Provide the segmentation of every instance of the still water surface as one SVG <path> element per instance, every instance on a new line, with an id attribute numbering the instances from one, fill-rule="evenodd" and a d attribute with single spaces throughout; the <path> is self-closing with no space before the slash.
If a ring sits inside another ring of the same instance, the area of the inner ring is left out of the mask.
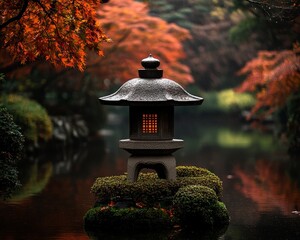
<path id="1" fill-rule="evenodd" d="M 300 239 L 300 159 L 290 159 L 285 153 L 285 149 L 280 146 L 273 137 L 271 133 L 265 133 L 250 130 L 236 121 L 229 120 L 225 118 L 202 119 L 194 116 L 188 124 L 185 117 L 177 116 L 175 136 L 185 140 L 185 147 L 176 153 L 177 165 L 194 165 L 207 168 L 216 174 L 222 179 L 224 188 L 223 199 L 230 213 L 231 221 L 227 231 L 217 239 L 233 240 L 248 239 L 285 239 L 289 240 Z M 85 213 L 94 203 L 94 198 L 89 189 L 97 176 L 121 174 L 126 171 L 126 159 L 129 155 L 118 148 L 118 139 L 126 137 L 127 133 L 127 124 L 123 121 L 112 121 L 103 132 L 102 138 L 74 149 L 65 149 L 61 146 L 47 150 L 27 163 L 21 165 L 21 175 L 23 187 L 9 202 L 0 202 L 0 240 L 29 239 L 59 239 L 63 240 L 82 239 L 89 239 L 88 235 L 84 232 L 82 219 Z M 172 234 L 167 233 L 160 235 L 152 233 L 146 235 L 128 236 L 123 236 L 111 234 L 102 236 L 101 239 L 172 239 Z M 193 236 L 193 238 L 183 237 L 179 239 L 212 239 L 209 237 Z"/>

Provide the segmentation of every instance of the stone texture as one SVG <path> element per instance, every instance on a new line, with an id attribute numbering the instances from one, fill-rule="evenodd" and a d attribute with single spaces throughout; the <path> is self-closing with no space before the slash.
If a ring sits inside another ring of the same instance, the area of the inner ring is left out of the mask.
<path id="1" fill-rule="evenodd" d="M 160 105 L 174 105 L 199 105 L 203 102 L 203 98 L 196 96 L 190 94 L 182 88 L 179 84 L 172 80 L 164 78 L 154 79 L 135 78 L 130 80 L 125 83 L 114 93 L 110 95 L 103 97 L 99 98 L 100 102 L 107 105 L 131 105 L 129 106 L 138 105 L 151 105 L 153 106 L 157 104 Z"/>
<path id="2" fill-rule="evenodd" d="M 183 147 L 184 143 L 184 141 L 180 139 L 164 140 L 151 141 L 147 141 L 143 140 L 144 141 L 133 140 L 127 139 L 123 139 L 119 141 L 119 146 L 120 148 L 125 150 L 132 154 L 137 155 L 163 155 L 170 154 Z"/>
<path id="3" fill-rule="evenodd" d="M 136 181 L 138 177 L 140 171 L 145 168 L 154 169 L 157 173 L 159 177 L 160 178 L 170 180 L 175 180 L 176 178 L 176 162 L 175 157 L 171 155 L 166 155 L 168 156 L 131 156 L 128 158 L 127 169 L 127 179 L 132 182 Z"/>

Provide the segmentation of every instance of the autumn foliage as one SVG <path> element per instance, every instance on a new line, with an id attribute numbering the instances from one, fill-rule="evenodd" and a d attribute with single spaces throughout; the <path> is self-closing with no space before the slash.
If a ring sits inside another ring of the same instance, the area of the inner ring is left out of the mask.
<path id="1" fill-rule="evenodd" d="M 96 58 L 92 55 L 89 57 L 87 70 L 97 75 L 100 75 L 108 79 L 113 80 L 118 79 L 123 82 L 137 76 L 137 69 L 141 68 L 140 61 L 151 53 L 154 57 L 159 59 L 161 63 L 161 68 L 164 69 L 164 76 L 182 83 L 189 83 L 193 81 L 189 68 L 181 62 L 185 58 L 182 42 L 190 37 L 189 32 L 185 29 L 174 24 L 168 23 L 160 18 L 149 15 L 149 8 L 147 4 L 143 2 L 139 2 L 131 0 L 123 0 L 121 1 L 112 1 L 102 7 L 98 12 L 101 23 L 107 34 L 112 38 L 113 42 L 109 44 L 104 45 L 105 56 L 102 58 Z"/>
<path id="2" fill-rule="evenodd" d="M 55 65 L 61 65 L 65 67 L 76 67 L 80 70 L 83 70 L 85 65 L 86 51 L 88 49 L 94 50 L 98 55 L 102 55 L 102 43 L 109 40 L 100 27 L 99 21 L 97 18 L 97 11 L 101 1 L 97 0 L 45 0 L 41 1 L 36 0 L 0 1 L 0 13 L 1 17 L 0 24 L 0 43 L 1 49 L 5 49 L 11 56 L 13 60 L 24 64 L 32 61 L 44 59 L 49 61 Z"/>
<path id="3" fill-rule="evenodd" d="M 241 92 L 249 91 L 256 94 L 257 101 L 252 110 L 252 114 L 257 113 L 261 110 L 268 110 L 263 113 L 271 113 L 279 107 L 283 106 L 291 95 L 300 91 L 300 45 L 295 43 L 293 50 L 273 51 L 259 51 L 257 58 L 250 61 L 240 70 L 239 74 L 243 75 L 247 75 L 246 79 L 237 90 Z"/>
<path id="4" fill-rule="evenodd" d="M 140 61 L 151 53 L 155 57 L 161 61 L 161 66 L 164 70 L 164 76 L 185 84 L 193 81 L 189 67 L 183 62 L 185 55 L 182 44 L 184 40 L 190 38 L 189 31 L 174 24 L 168 23 L 160 18 L 149 15 L 149 8 L 146 2 L 137 2 L 132 0 L 112 1 L 99 7 L 95 1 L 78 1 L 55 1 L 55 12 L 49 0 L 49 6 L 43 1 L 47 12 L 52 12 L 49 17 L 46 12 L 37 14 L 38 12 L 43 10 L 38 3 L 30 1 L 26 11 L 21 19 L 13 22 L 1 29 L 0 24 L 0 31 L 10 34 L 11 40 L 7 36 L 0 38 L 4 44 L 0 50 L 0 71 L 6 73 L 7 77 L 21 78 L 35 71 L 42 73 L 48 79 L 54 80 L 60 85 L 72 89 L 81 89 L 86 81 L 86 75 L 93 82 L 89 84 L 94 89 L 101 89 L 111 83 L 123 82 L 137 76 L 137 69 L 141 68 Z M 42 60 L 48 60 L 56 66 L 55 71 Z M 62 67 L 76 67 L 84 72 L 80 73 L 69 68 L 64 70 Z M 18 67 L 14 67 L 17 60 L 27 64 Z M 17 13 L 6 13 L 6 19 Z M 17 35 L 13 30 L 14 25 L 18 25 Z M 1 2 L 2 7 L 8 7 Z M 66 79 L 73 79 L 69 83 Z M 29 62 L 36 60 L 33 64 Z M 43 14 L 43 17 L 37 17 Z M 110 36 L 109 40 L 106 35 Z M 70 7 L 66 7 L 69 3 Z"/>

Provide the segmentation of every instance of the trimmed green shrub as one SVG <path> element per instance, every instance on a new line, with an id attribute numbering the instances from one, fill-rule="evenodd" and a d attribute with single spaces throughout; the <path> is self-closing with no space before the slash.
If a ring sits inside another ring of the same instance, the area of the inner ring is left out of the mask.
<path id="1" fill-rule="evenodd" d="M 89 210 L 84 217 L 84 224 L 86 230 L 100 229 L 118 231 L 122 230 L 126 231 L 135 230 L 146 230 L 153 229 L 158 230 L 167 228 L 172 226 L 170 217 L 164 209 L 156 208 L 127 208 L 105 207 L 96 207 Z"/>
<path id="2" fill-rule="evenodd" d="M 13 121 L 12 117 L 3 106 L 0 106 L 0 167 L 0 197 L 4 199 L 10 197 L 12 193 L 17 189 L 20 184 L 18 178 L 18 172 L 16 166 L 16 162 L 20 160 L 22 154 L 24 139 L 22 135 L 19 130 L 20 129 Z"/>
<path id="3" fill-rule="evenodd" d="M 197 224 L 201 224 L 212 225 L 213 223 L 212 212 L 213 214 L 213 207 L 217 201 L 217 197 L 214 191 L 208 187 L 202 186 L 192 185 L 190 186 L 182 187 L 176 194 L 174 198 L 173 203 L 175 208 L 174 215 L 178 218 L 180 222 L 184 224 L 196 222 Z"/>
<path id="4" fill-rule="evenodd" d="M 142 176 L 138 181 L 133 183 L 128 181 L 126 175 L 97 178 L 92 188 L 92 192 L 96 195 L 99 202 L 106 203 L 112 200 L 121 200 L 130 198 L 135 202 L 141 202 L 147 205 L 151 206 L 163 198 L 171 195 L 168 185 L 169 185 L 168 181 L 163 179 L 154 178 L 155 174 L 146 174 L 149 178 L 145 181 L 146 176 Z"/>
<path id="5" fill-rule="evenodd" d="M 197 228 L 205 226 L 210 226 L 219 225 L 219 222 L 225 223 L 225 220 L 229 221 L 228 214 L 226 219 L 227 211 L 223 204 L 219 204 L 217 196 L 215 192 L 211 189 L 205 186 L 193 185 L 180 188 L 176 194 L 175 194 L 173 202 L 174 206 L 174 215 L 178 220 L 180 224 L 184 227 L 188 227 Z"/>
<path id="6" fill-rule="evenodd" d="M 156 229 L 180 223 L 182 227 L 198 227 L 198 223 L 203 226 L 223 226 L 227 223 L 229 218 L 225 205 L 219 201 L 222 190 L 222 183 L 216 175 L 205 169 L 192 166 L 180 166 L 176 168 L 177 172 L 177 179 L 173 181 L 163 179 L 159 179 L 155 173 L 141 174 L 136 182 L 129 182 L 126 175 L 105 177 L 97 178 L 91 189 L 97 198 L 95 206 L 84 216 L 86 229 L 94 228 L 99 230 L 132 229 Z"/>
<path id="7" fill-rule="evenodd" d="M 113 200 L 131 199 L 135 202 L 140 202 L 148 206 L 152 206 L 167 199 L 172 199 L 180 187 L 191 185 L 201 185 L 206 186 L 214 190 L 219 198 L 220 198 L 222 190 L 222 183 L 218 177 L 214 174 L 205 169 L 194 167 L 177 167 L 178 171 L 178 175 L 187 177 L 179 177 L 174 181 L 170 181 L 163 179 L 159 179 L 156 174 L 140 174 L 138 181 L 132 182 L 127 181 L 126 175 L 105 177 L 97 178 L 91 189 L 92 193 L 94 193 L 100 203 L 107 203 Z M 189 175 L 193 177 L 188 177 Z"/>
<path id="8" fill-rule="evenodd" d="M 229 216 L 228 211 L 224 203 L 219 201 L 218 201 L 214 208 L 214 224 L 217 225 L 225 225 L 229 223 Z"/>
<path id="9" fill-rule="evenodd" d="M 221 198 L 222 194 L 222 190 L 223 190 L 222 186 L 222 182 L 216 175 L 212 174 L 213 175 L 207 175 L 196 177 L 190 177 L 178 178 L 175 183 L 176 185 L 177 183 L 176 193 L 178 189 L 185 186 L 194 185 L 198 185 L 205 186 L 211 189 L 215 192 L 219 199 Z"/>
<path id="10" fill-rule="evenodd" d="M 197 177 L 205 175 L 210 175 L 210 176 L 214 175 L 213 173 L 206 169 L 197 167 L 195 166 L 178 166 L 176 167 L 177 177 Z"/>
<path id="11" fill-rule="evenodd" d="M 8 95 L 0 97 L 0 102 L 6 107 L 8 111 L 13 117 L 14 122 L 21 127 L 21 131 L 26 139 L 27 140 L 31 141 L 36 143 L 39 139 L 48 140 L 52 135 L 52 124 L 49 116 L 44 108 L 36 102 L 28 99 L 24 97 L 16 95 Z"/>

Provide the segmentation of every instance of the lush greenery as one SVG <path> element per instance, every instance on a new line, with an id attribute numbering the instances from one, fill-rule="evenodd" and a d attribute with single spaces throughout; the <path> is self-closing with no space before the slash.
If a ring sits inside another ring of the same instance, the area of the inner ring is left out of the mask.
<path id="1" fill-rule="evenodd" d="M 0 98 L 0 103 L 6 107 L 8 111 L 13 117 L 14 122 L 21 127 L 21 131 L 24 136 L 26 140 L 36 143 L 40 140 L 48 140 L 52 135 L 52 124 L 49 116 L 46 111 L 41 105 L 34 101 L 24 97 L 16 95 L 5 95 Z"/>
<path id="2" fill-rule="evenodd" d="M 221 224 L 228 223 L 229 218 L 228 213 L 224 204 L 218 201 L 218 198 L 215 192 L 211 189 L 205 186 L 197 185 L 192 185 L 180 188 L 178 192 L 175 194 L 173 202 L 174 206 L 174 216 L 179 219 L 179 221 L 183 226 L 196 228 L 200 226 L 212 226 Z"/>
<path id="3" fill-rule="evenodd" d="M 96 195 L 97 201 L 95 207 L 88 211 L 85 217 L 85 224 L 87 229 L 96 228 L 106 230 L 118 228 L 135 230 L 138 229 L 150 229 L 160 225 L 165 228 L 171 224 L 176 224 L 181 223 L 182 227 L 191 226 L 185 219 L 181 213 L 185 211 L 184 208 L 188 208 L 187 214 L 194 212 L 201 221 L 199 225 L 209 225 L 212 227 L 219 224 L 223 226 L 229 221 L 228 213 L 224 205 L 220 201 L 222 189 L 222 183 L 216 175 L 205 169 L 192 166 L 177 166 L 177 179 L 173 181 L 158 178 L 154 173 L 141 174 L 136 182 L 128 182 L 126 176 L 127 175 L 97 178 L 92 188 L 92 192 Z M 194 191 L 194 195 L 183 189 L 188 189 L 193 186 Z M 191 205 L 187 207 L 185 200 L 189 199 Z M 208 192 L 213 196 L 211 200 L 205 192 Z M 207 201 L 211 202 L 203 207 L 202 203 Z M 187 195 L 180 198 L 182 191 Z M 201 211 L 206 207 L 208 211 Z"/>
<path id="4" fill-rule="evenodd" d="M 205 128 L 200 129 L 197 134 L 194 134 L 193 137 L 186 139 L 187 144 L 187 148 L 192 152 L 197 150 L 197 149 L 206 147 L 213 146 L 224 149 L 232 148 L 239 149 L 243 149 L 249 153 L 250 151 L 254 152 L 261 151 L 270 151 L 276 149 L 280 146 L 274 139 L 272 135 L 262 135 L 261 133 L 254 131 L 245 131 L 241 132 L 233 128 L 232 129 L 224 127 L 219 125 L 215 127 L 209 126 Z M 220 121 L 219 124 L 223 124 Z M 201 135 L 201 138 L 197 137 Z"/>
<path id="5" fill-rule="evenodd" d="M 217 176 L 208 170 L 204 168 L 200 168 L 195 166 L 177 166 L 176 169 L 176 173 L 178 178 L 189 177 L 209 176 L 213 177 L 213 178 Z"/>
<path id="6" fill-rule="evenodd" d="M 209 114 L 217 114 L 215 113 L 222 114 L 230 114 L 232 113 L 239 114 L 242 110 L 249 109 L 255 104 L 255 100 L 253 96 L 251 94 L 247 93 L 238 93 L 236 92 L 232 89 L 223 89 L 225 90 L 218 91 L 214 91 L 204 92 L 200 95 L 205 99 L 205 105 L 204 103 L 201 107 L 201 112 Z"/>
<path id="7" fill-rule="evenodd" d="M 129 182 L 126 175 L 105 177 L 97 178 L 91 190 L 95 195 L 99 203 L 107 203 L 111 201 L 122 201 L 129 198 L 146 206 L 153 206 L 160 203 L 161 201 L 172 198 L 178 190 L 180 188 L 184 186 L 195 184 L 206 186 L 214 190 L 219 198 L 221 196 L 222 188 L 222 184 L 219 178 L 214 174 L 204 169 L 195 170 L 195 167 L 185 167 L 187 168 L 177 167 L 179 173 L 179 177 L 177 177 L 176 181 L 170 181 L 163 179 L 158 179 L 157 175 L 152 173 L 146 174 L 140 174 L 139 178 L 137 182 Z"/>
<path id="8" fill-rule="evenodd" d="M 5 199 L 11 196 L 11 195 L 16 189 L 19 186 L 18 173 L 16 166 L 16 162 L 20 160 L 22 152 L 24 140 L 23 136 L 20 132 L 20 128 L 14 123 L 12 117 L 3 106 L 0 105 L 0 166 L 0 197 Z"/>
<path id="9" fill-rule="evenodd" d="M 129 229 L 145 230 L 154 229 L 159 230 L 171 227 L 171 219 L 166 211 L 162 209 L 158 208 L 127 208 L 105 207 L 96 207 L 91 209 L 86 213 L 85 218 L 85 227 L 87 230 L 97 228 L 105 229 L 111 231 L 121 230 L 125 231 Z"/>

